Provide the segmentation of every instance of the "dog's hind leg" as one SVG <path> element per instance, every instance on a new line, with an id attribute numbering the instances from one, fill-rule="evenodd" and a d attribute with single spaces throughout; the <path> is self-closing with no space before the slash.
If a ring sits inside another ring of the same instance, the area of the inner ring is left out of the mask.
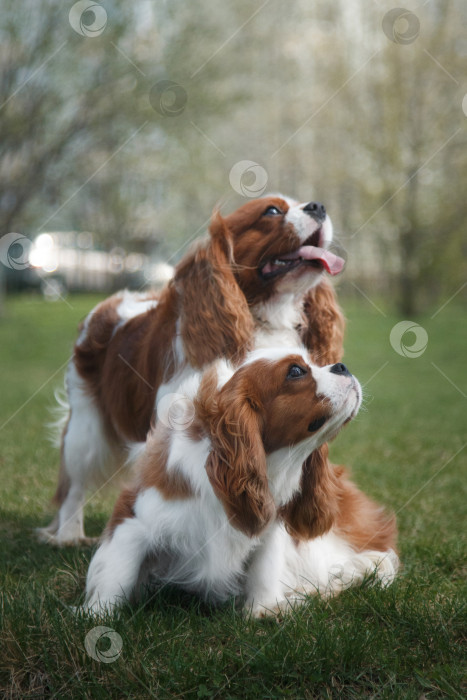
<path id="1" fill-rule="evenodd" d="M 70 410 L 67 424 L 63 432 L 61 448 L 61 464 L 57 489 L 53 500 L 60 509 L 50 526 L 36 530 L 40 540 L 59 545 L 78 544 L 89 544 L 94 541 L 84 535 L 83 511 L 87 491 L 107 483 L 117 472 L 123 461 L 123 449 L 112 443 L 107 434 L 103 418 L 85 382 L 78 374 L 72 361 L 67 372 L 67 385 Z"/>

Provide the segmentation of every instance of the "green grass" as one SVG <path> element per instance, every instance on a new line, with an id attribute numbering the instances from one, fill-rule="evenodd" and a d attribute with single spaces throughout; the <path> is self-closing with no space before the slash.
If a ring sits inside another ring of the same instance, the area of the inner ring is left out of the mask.
<path id="1" fill-rule="evenodd" d="M 74 548 L 58 550 L 36 542 L 31 530 L 46 523 L 52 514 L 48 503 L 56 482 L 58 454 L 47 440 L 48 409 L 54 404 L 53 390 L 61 385 L 63 372 L 57 371 L 69 357 L 77 323 L 96 301 L 89 296 L 70 297 L 69 304 L 48 304 L 33 296 L 9 300 L 0 326 L 1 392 L 0 441 L 1 485 L 1 607 L 0 690 L 6 697 L 191 698 L 461 698 L 466 693 L 462 681 L 465 665 L 466 593 L 465 520 L 466 410 L 467 379 L 466 364 L 467 330 L 464 311 L 451 303 L 438 316 L 416 319 L 428 331 L 428 349 L 416 360 L 398 356 L 389 343 L 389 331 L 400 319 L 380 314 L 368 304 L 343 301 L 348 319 L 345 362 L 365 386 L 365 409 L 331 446 L 331 458 L 351 466 L 355 480 L 368 493 L 397 512 L 403 569 L 396 583 L 387 590 L 366 586 L 348 591 L 332 601 L 313 600 L 281 621 L 258 622 L 239 615 L 232 604 L 216 610 L 181 592 L 166 588 L 141 609 L 125 608 L 103 623 L 121 635 L 123 652 L 113 664 L 93 660 L 85 650 L 85 636 L 97 623 L 71 612 L 66 605 L 79 603 L 92 550 Z M 89 535 L 101 532 L 116 492 L 93 498 L 87 507 L 86 522 Z M 104 652 L 106 643 L 102 639 L 97 648 Z"/>

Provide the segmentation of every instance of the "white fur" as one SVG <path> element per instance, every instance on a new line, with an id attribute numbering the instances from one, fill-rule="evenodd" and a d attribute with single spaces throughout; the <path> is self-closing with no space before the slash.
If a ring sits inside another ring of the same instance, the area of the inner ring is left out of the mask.
<path id="1" fill-rule="evenodd" d="M 275 502 L 278 506 L 283 505 L 290 501 L 296 491 L 298 491 L 302 470 L 297 468 L 297 465 L 302 465 L 306 458 L 310 455 L 314 448 L 322 442 L 314 436 L 293 447 L 284 447 L 272 453 L 268 458 L 268 472 L 270 476 L 269 486 Z"/>
<path id="2" fill-rule="evenodd" d="M 103 542 L 92 559 L 88 572 L 87 583 L 88 606 L 92 608 L 98 599 L 101 603 L 104 608 L 108 602 L 116 603 L 128 598 L 136 585 L 140 570 L 147 552 L 147 534 L 143 523 L 137 518 L 125 521 L 123 525 L 116 528 L 112 538 Z"/>
<path id="3" fill-rule="evenodd" d="M 176 392 L 182 383 L 193 375 L 197 374 L 187 362 L 184 351 L 182 338 L 180 332 L 180 321 L 177 319 L 176 326 L 175 337 L 173 341 L 173 349 L 175 361 L 175 369 L 174 374 L 169 381 L 161 384 L 158 389 L 156 395 L 156 407 L 161 399 L 168 394 Z"/>
<path id="4" fill-rule="evenodd" d="M 148 298 L 148 295 L 144 293 L 132 292 L 128 290 L 124 290 L 115 294 L 113 298 L 118 299 L 120 302 L 116 310 L 120 320 L 114 328 L 113 333 L 120 327 L 129 320 L 157 306 L 159 300 L 152 298 Z M 85 319 L 77 341 L 79 347 L 87 335 L 90 322 L 94 314 L 100 309 L 101 305 L 106 303 L 105 301 L 100 303 L 89 313 Z"/>
<path id="5" fill-rule="evenodd" d="M 142 293 L 130 292 L 128 289 L 123 292 L 121 304 L 117 307 L 117 312 L 123 323 L 157 306 L 159 300 L 152 298 L 148 298 L 146 294 Z"/>
<path id="6" fill-rule="evenodd" d="M 257 304 L 252 310 L 253 315 L 258 322 L 258 329 L 255 336 L 255 347 L 265 347 L 269 345 L 295 345 L 297 341 L 297 327 L 301 321 L 301 301 L 304 294 L 321 280 L 322 272 L 309 269 L 305 275 L 300 274 L 296 275 L 292 272 L 277 281 L 275 293 L 269 300 Z M 330 218 L 327 214 L 322 225 L 303 210 L 307 203 L 299 203 L 283 195 L 276 195 L 285 200 L 289 206 L 285 216 L 285 222 L 293 226 L 295 234 L 299 237 L 301 246 L 314 232 L 321 228 L 321 245 L 326 248 L 333 240 L 333 226 Z"/>
<path id="7" fill-rule="evenodd" d="M 321 224 L 319 223 L 307 213 L 303 211 L 304 203 L 289 207 L 289 208 L 285 215 L 285 222 L 292 225 L 297 235 L 299 236 L 301 243 L 304 243 L 306 239 L 310 237 L 314 232 L 320 228 Z"/>
<path id="8" fill-rule="evenodd" d="M 256 305 L 252 310 L 253 315 L 257 321 L 254 344 L 255 348 L 264 348 L 278 346 L 292 346 L 296 345 L 298 338 L 297 328 L 302 319 L 300 305 L 294 292 L 274 295 L 270 300 Z M 311 285 L 308 278 L 307 288 Z"/>
<path id="9" fill-rule="evenodd" d="M 144 452 L 146 448 L 146 442 L 135 442 L 129 444 L 126 449 L 127 451 L 127 458 L 126 462 L 128 465 L 132 465 L 141 457 Z"/>
<path id="10" fill-rule="evenodd" d="M 328 245 L 332 242 L 333 234 L 333 229 L 331 220 L 327 214 L 323 223 L 317 223 L 314 218 L 304 211 L 304 207 L 308 205 L 306 203 L 295 204 L 290 206 L 285 216 L 285 221 L 293 226 L 295 231 L 300 238 L 302 244 L 317 230 L 322 226 L 322 242 Z"/>
<path id="11" fill-rule="evenodd" d="M 286 347 L 278 346 L 269 346 L 265 348 L 255 348 L 254 350 L 250 351 L 242 364 L 244 366 L 261 359 L 266 360 L 275 361 L 280 360 L 292 354 L 300 356 L 304 364 L 311 367 L 309 357 L 307 351 L 303 346 L 299 346 L 295 344 Z M 319 367 L 313 366 L 312 371 L 315 376 L 315 370 L 319 370 Z"/>
<path id="12" fill-rule="evenodd" d="M 69 417 L 70 409 L 65 385 L 63 388 L 59 388 L 55 390 L 54 395 L 56 405 L 51 408 L 51 411 L 53 418 L 47 425 L 50 432 L 50 440 L 55 448 L 60 448 L 62 440 L 63 433 L 67 425 Z"/>
<path id="13" fill-rule="evenodd" d="M 199 382 L 199 373 L 186 363 L 168 382 L 161 384 L 156 394 L 156 412 L 157 412 L 160 401 L 169 394 L 184 394 L 185 392 L 184 386 L 186 382 Z"/>
<path id="14" fill-rule="evenodd" d="M 106 468 L 109 461 L 113 456 L 113 448 L 105 438 L 105 432 L 102 415 L 89 392 L 86 382 L 79 375 L 74 365 L 70 364 L 67 373 L 67 387 L 71 408 L 70 417 L 64 440 L 64 456 L 67 467 L 67 472 L 73 481 L 80 481 L 85 484 L 99 485 L 108 476 Z"/>
<path id="15" fill-rule="evenodd" d="M 83 524 L 83 509 L 87 488 L 96 487 L 109 480 L 118 473 L 118 468 L 122 463 L 124 458 L 123 451 L 107 440 L 102 416 L 87 388 L 86 382 L 80 377 L 73 363 L 69 364 L 66 377 L 66 385 L 71 409 L 63 438 L 62 458 L 70 483 L 68 492 L 61 506 L 57 517 L 48 528 L 37 530 L 42 539 L 58 544 L 74 543 L 85 540 Z"/>
<path id="16" fill-rule="evenodd" d="M 258 617 L 288 605 L 301 603 L 305 594 L 315 593 L 332 594 L 362 580 L 365 575 L 375 572 L 377 578 L 385 584 L 390 583 L 397 571 L 398 560 L 393 552 L 356 551 L 341 537 L 333 533 L 297 545 L 279 521 L 275 521 L 259 537 L 249 537 L 232 526 L 206 475 L 205 463 L 213 447 L 209 438 L 193 439 L 185 429 L 176 429 L 159 423 L 150 440 L 170 439 L 167 470 L 178 469 L 190 482 L 195 494 L 189 498 L 167 500 L 153 487 L 142 487 L 134 504 L 134 516 L 121 522 L 96 552 L 88 571 L 85 608 L 94 612 L 110 608 L 138 594 L 137 584 L 143 582 L 142 571 L 161 583 L 175 584 L 215 602 L 225 601 L 229 596 L 242 595 L 247 608 Z M 299 486 L 302 461 L 325 440 L 326 426 L 297 445 L 276 451 L 267 457 L 269 486 L 277 507 L 287 502 Z M 246 360 L 247 365 L 260 359 L 275 362 L 290 354 L 300 354 L 334 406 L 333 421 L 341 424 L 358 408 L 360 397 L 349 378 L 331 373 L 330 367 L 320 368 L 311 365 L 303 349 L 272 348 L 265 351 L 254 351 Z M 178 390 L 190 400 L 195 398 L 201 376 L 197 372 L 197 379 L 182 383 Z M 217 361 L 216 366 L 224 381 L 234 372 L 226 361 Z M 341 385 L 349 384 L 349 391 L 341 393 Z"/>
<path id="17" fill-rule="evenodd" d="M 281 523 L 276 523 L 264 538 L 264 545 L 256 549 L 250 566 L 246 589 L 246 606 L 250 608 L 255 616 L 260 616 L 304 602 L 304 595 L 320 594 L 326 596 L 336 594 L 352 585 L 360 584 L 365 577 L 374 574 L 384 587 L 393 581 L 398 569 L 399 561 L 394 551 L 381 552 L 370 550 L 356 552 L 349 543 L 332 531 L 320 537 L 294 544 Z"/>
<path id="18" fill-rule="evenodd" d="M 79 347 L 87 335 L 89 326 L 91 320 L 93 316 L 96 312 L 100 308 L 101 304 L 98 304 L 86 317 L 76 343 Z"/>

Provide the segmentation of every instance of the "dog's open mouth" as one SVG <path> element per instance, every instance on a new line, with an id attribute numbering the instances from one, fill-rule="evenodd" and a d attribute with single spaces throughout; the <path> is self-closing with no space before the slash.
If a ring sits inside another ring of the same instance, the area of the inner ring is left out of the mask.
<path id="1" fill-rule="evenodd" d="M 314 268 L 321 271 L 325 270 L 331 275 L 336 275 L 343 270 L 345 262 L 342 258 L 327 250 L 319 245 L 321 241 L 322 229 L 320 228 L 311 235 L 301 247 L 291 252 L 280 255 L 270 259 L 260 268 L 260 274 L 265 279 L 269 279 L 289 272 L 303 265 Z"/>

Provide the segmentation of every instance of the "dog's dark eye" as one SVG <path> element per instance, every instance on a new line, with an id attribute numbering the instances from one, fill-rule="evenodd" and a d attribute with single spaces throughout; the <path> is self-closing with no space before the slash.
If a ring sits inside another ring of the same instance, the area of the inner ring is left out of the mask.
<path id="1" fill-rule="evenodd" d="M 301 377 L 307 374 L 307 370 L 303 368 L 298 365 L 293 365 L 288 369 L 287 379 L 296 379 Z"/>
<path id="2" fill-rule="evenodd" d="M 314 432 L 318 430 L 323 426 L 326 421 L 326 417 L 321 417 L 309 424 L 308 429 L 309 432 Z"/>
<path id="3" fill-rule="evenodd" d="M 277 207 L 273 206 L 269 206 L 263 213 L 263 216 L 273 216 L 282 215 L 282 213 Z"/>

